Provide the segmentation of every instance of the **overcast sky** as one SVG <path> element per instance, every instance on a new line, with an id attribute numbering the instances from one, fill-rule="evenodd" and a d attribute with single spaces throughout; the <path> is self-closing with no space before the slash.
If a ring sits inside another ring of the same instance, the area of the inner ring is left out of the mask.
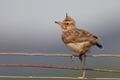
<path id="1" fill-rule="evenodd" d="M 54 21 L 62 21 L 65 17 L 67 11 L 68 15 L 75 19 L 77 24 L 78 28 L 84 29 L 100 37 L 100 42 L 105 46 L 104 50 L 109 52 L 110 50 L 113 51 L 119 52 L 120 42 L 119 44 L 120 38 L 120 0 L 0 0 L 0 51 L 11 51 L 32 52 L 57 52 L 68 51 L 68 50 L 62 42 L 61 39 L 61 30 L 59 26 L 54 23 Z"/>

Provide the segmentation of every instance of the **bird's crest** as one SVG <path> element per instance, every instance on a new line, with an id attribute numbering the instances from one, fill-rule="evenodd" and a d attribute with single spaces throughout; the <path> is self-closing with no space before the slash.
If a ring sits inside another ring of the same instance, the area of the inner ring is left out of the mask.
<path id="1" fill-rule="evenodd" d="M 68 17 L 68 13 L 66 13 L 66 17 L 65 17 L 64 21 L 73 21 L 71 22 L 75 23 L 75 20 L 69 16 Z"/>

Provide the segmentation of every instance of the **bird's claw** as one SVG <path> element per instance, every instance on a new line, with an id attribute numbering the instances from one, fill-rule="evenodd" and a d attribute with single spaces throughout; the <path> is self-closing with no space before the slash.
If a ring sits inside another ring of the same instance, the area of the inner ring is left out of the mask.
<path id="1" fill-rule="evenodd" d="M 76 56 L 72 55 L 70 57 L 71 61 L 73 61 L 75 57 Z"/>

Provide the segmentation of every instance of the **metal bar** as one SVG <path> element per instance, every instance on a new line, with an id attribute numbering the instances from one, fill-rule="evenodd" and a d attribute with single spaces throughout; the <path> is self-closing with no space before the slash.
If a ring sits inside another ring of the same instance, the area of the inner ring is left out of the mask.
<path id="1" fill-rule="evenodd" d="M 84 79 L 81 77 L 65 77 L 51 76 L 0 76 L 0 78 L 35 78 L 48 79 L 67 79 L 78 80 L 82 80 Z M 120 78 L 84 78 L 86 80 L 120 80 Z"/>
<path id="2" fill-rule="evenodd" d="M 108 69 L 110 70 L 106 69 L 102 69 L 92 68 L 82 68 L 78 67 L 64 66 L 54 66 L 52 65 L 53 66 L 49 65 L 33 64 L 0 64 L 0 67 L 30 67 L 43 68 L 47 68 L 58 69 L 62 69 L 75 70 L 86 70 L 90 71 L 103 72 L 107 72 L 116 73 L 120 73 L 120 70 L 112 70 Z"/>
<path id="3" fill-rule="evenodd" d="M 61 53 L 30 53 L 16 52 L 0 52 L 0 55 L 7 55 L 20 56 L 51 56 L 55 57 L 53 56 L 60 57 L 70 57 L 72 55 L 68 53 L 65 54 Z M 98 53 L 94 53 L 96 54 L 87 54 L 87 57 L 120 57 L 120 54 L 110 54 L 100 53 L 102 54 Z M 78 57 L 77 54 L 76 57 Z"/>

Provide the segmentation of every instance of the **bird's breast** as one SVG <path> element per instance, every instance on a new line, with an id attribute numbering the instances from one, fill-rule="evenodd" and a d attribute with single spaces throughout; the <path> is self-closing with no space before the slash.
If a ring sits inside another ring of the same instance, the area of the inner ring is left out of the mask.
<path id="1" fill-rule="evenodd" d="M 91 46 L 89 42 L 82 42 L 80 43 L 70 43 L 66 44 L 67 46 L 68 47 L 75 52 L 80 53 L 85 53 L 89 50 Z"/>

